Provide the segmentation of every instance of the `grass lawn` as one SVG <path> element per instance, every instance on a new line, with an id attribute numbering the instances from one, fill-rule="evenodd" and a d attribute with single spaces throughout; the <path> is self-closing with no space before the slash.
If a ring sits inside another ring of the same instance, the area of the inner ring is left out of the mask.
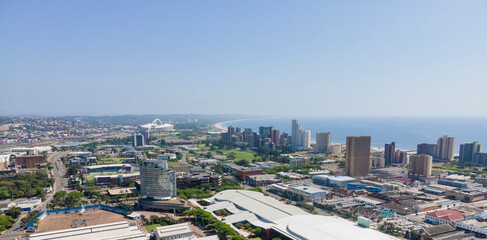
<path id="1" fill-rule="evenodd" d="M 237 150 L 230 150 L 226 151 L 222 151 L 227 155 L 232 152 L 235 153 L 235 159 L 232 161 L 238 161 L 243 159 L 248 161 L 250 163 L 253 161 L 251 160 L 255 158 L 254 157 L 253 153 L 247 151 Z"/>
<path id="2" fill-rule="evenodd" d="M 197 144 L 196 146 L 199 150 L 206 151 L 212 149 L 204 144 Z"/>
<path id="3" fill-rule="evenodd" d="M 145 226 L 146 229 L 150 234 L 153 230 L 154 229 L 157 227 L 159 227 L 162 225 L 158 224 L 152 224 L 154 225 L 149 225 Z"/>
<path id="4" fill-rule="evenodd" d="M 170 166 L 179 165 L 180 165 L 180 162 L 175 161 L 177 162 L 169 162 L 168 160 L 168 164 L 169 168 Z"/>
<path id="5" fill-rule="evenodd" d="M 124 159 L 125 158 L 117 157 L 114 157 L 110 158 L 105 158 L 98 160 L 97 161 L 98 164 L 118 164 L 123 163 Z"/>

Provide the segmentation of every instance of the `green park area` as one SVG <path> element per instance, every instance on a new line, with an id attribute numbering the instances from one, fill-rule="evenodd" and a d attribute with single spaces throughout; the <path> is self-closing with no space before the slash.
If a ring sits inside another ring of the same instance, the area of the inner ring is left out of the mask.
<path id="1" fill-rule="evenodd" d="M 228 160 L 236 161 L 245 160 L 251 163 L 254 158 L 255 160 L 254 154 L 251 152 L 240 150 L 226 150 L 228 151 L 223 151 L 224 154 L 226 154 Z"/>

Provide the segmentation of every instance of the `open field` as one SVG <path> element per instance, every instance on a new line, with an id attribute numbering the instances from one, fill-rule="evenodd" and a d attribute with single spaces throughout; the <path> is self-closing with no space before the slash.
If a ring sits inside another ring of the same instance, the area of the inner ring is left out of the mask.
<path id="1" fill-rule="evenodd" d="M 40 223 L 37 232 L 44 232 L 68 229 L 72 228 L 71 224 L 76 221 L 86 221 L 87 224 L 80 227 L 102 224 L 125 221 L 132 222 L 135 220 L 126 219 L 123 215 L 103 210 L 95 210 L 91 211 L 85 211 L 82 216 L 77 213 L 62 214 L 46 216 Z"/>
<path id="2" fill-rule="evenodd" d="M 239 150 L 229 150 L 227 151 L 222 151 L 228 156 L 230 153 L 234 153 L 235 155 L 235 159 L 231 161 L 247 160 L 250 164 L 253 158 L 254 160 L 254 156 L 252 152 L 245 151 Z"/>

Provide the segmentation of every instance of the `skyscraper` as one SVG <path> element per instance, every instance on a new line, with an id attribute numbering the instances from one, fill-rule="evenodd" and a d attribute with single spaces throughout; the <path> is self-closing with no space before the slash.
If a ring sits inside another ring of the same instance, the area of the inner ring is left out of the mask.
<path id="1" fill-rule="evenodd" d="M 140 178 L 141 184 L 140 191 L 142 198 L 163 199 L 173 198 L 176 197 L 176 180 L 174 171 L 167 169 L 167 162 L 163 160 L 146 160 L 140 164 Z"/>
<path id="2" fill-rule="evenodd" d="M 303 148 L 305 149 L 309 149 L 310 147 L 311 142 L 310 138 L 311 134 L 311 131 L 307 130 L 303 130 Z"/>
<path id="3" fill-rule="evenodd" d="M 384 151 L 384 155 L 385 165 L 390 165 L 393 163 L 394 163 L 395 143 L 396 142 L 391 142 L 393 143 L 386 143 L 385 146 Z"/>
<path id="4" fill-rule="evenodd" d="M 471 162 L 475 161 L 475 154 L 481 152 L 481 144 L 479 144 L 476 140 L 475 142 L 469 143 L 464 143 L 460 145 L 460 150 L 459 161 L 462 162 Z"/>
<path id="5" fill-rule="evenodd" d="M 279 133 L 280 134 L 278 130 L 273 130 L 272 133 L 272 138 L 271 138 L 273 143 L 274 143 L 276 147 L 280 146 L 280 137 Z"/>
<path id="6" fill-rule="evenodd" d="M 298 138 L 299 139 L 303 138 L 300 135 L 301 125 L 296 119 L 292 120 L 292 140 L 291 144 L 296 145 L 294 146 L 299 146 Z"/>
<path id="7" fill-rule="evenodd" d="M 417 145 L 417 155 L 424 154 L 432 156 L 435 156 L 436 152 L 436 144 L 435 144 L 422 143 Z"/>
<path id="8" fill-rule="evenodd" d="M 317 132 L 316 135 L 316 143 L 314 148 L 314 152 L 317 153 L 324 153 L 328 152 L 328 149 L 331 145 L 331 133 L 329 132 L 325 133 Z"/>
<path id="9" fill-rule="evenodd" d="M 371 136 L 347 136 L 346 149 L 345 174 L 349 176 L 354 177 L 367 176 L 369 172 L 370 166 L 370 152 Z"/>
<path id="10" fill-rule="evenodd" d="M 427 178 L 431 177 L 432 165 L 433 157 L 428 155 L 422 154 L 420 155 L 411 155 L 410 157 L 409 170 L 409 174 L 411 175 L 418 176 L 422 176 Z"/>
<path id="11" fill-rule="evenodd" d="M 445 160 L 452 161 L 454 156 L 455 138 L 453 137 L 448 137 L 447 135 L 443 135 L 445 136 L 439 138 L 437 142 L 436 152 L 435 157 L 441 160 Z"/>

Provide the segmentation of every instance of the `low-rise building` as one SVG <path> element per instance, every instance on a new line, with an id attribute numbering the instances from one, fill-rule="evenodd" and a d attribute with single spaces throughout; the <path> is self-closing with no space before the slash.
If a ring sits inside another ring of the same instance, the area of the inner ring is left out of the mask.
<path id="1" fill-rule="evenodd" d="M 176 183 L 177 189 L 181 189 L 192 188 L 203 185 L 208 184 L 214 187 L 216 187 L 221 186 L 222 182 L 222 178 L 221 175 L 214 173 L 194 172 L 196 173 L 177 173 L 176 178 Z"/>
<path id="2" fill-rule="evenodd" d="M 335 175 L 337 176 L 327 175 L 315 175 L 317 176 L 313 176 L 313 183 L 318 185 L 334 187 L 346 187 L 348 183 L 352 183 L 357 181 L 356 179 L 348 176 L 341 176 Z"/>
<path id="3" fill-rule="evenodd" d="M 449 198 L 450 199 L 460 200 L 460 201 L 469 203 L 478 201 L 486 199 L 487 191 L 487 189 L 483 188 L 468 188 L 466 189 L 456 189 L 446 190 L 445 193 L 445 197 Z"/>
<path id="4" fill-rule="evenodd" d="M 179 223 L 181 224 L 176 224 L 172 225 L 157 227 L 153 230 L 155 237 L 156 240 L 173 240 L 186 239 L 190 239 L 192 236 L 192 231 L 190 227 L 189 228 L 189 223 Z"/>
<path id="5" fill-rule="evenodd" d="M 116 173 L 123 172 L 130 173 L 132 170 L 132 166 L 129 164 L 106 164 L 104 165 L 84 166 L 83 170 L 86 174 L 99 173 Z"/>
<path id="6" fill-rule="evenodd" d="M 272 174 L 263 174 L 261 175 L 255 175 L 247 176 L 246 181 L 247 184 L 251 186 L 259 186 L 257 187 L 265 186 L 269 186 L 269 185 L 282 182 L 282 180 L 274 175 Z"/>
<path id="7" fill-rule="evenodd" d="M 21 156 L 17 156 L 16 158 L 16 162 L 18 166 L 19 165 L 23 168 L 38 168 L 44 165 L 45 163 L 45 159 L 43 155 L 25 155 Z"/>
<path id="8" fill-rule="evenodd" d="M 425 219 L 428 222 L 435 225 L 440 224 L 454 224 L 457 222 L 470 218 L 473 214 L 474 213 L 459 211 L 460 210 L 448 209 L 446 210 L 440 210 L 426 214 Z"/>
<path id="9" fill-rule="evenodd" d="M 331 195 L 328 191 L 308 186 L 291 186 L 293 187 L 288 187 L 284 195 L 286 197 L 292 199 L 296 201 L 303 201 L 307 202 L 318 201 L 326 200 Z"/>
<path id="10" fill-rule="evenodd" d="M 236 170 L 236 177 L 242 180 L 245 180 L 247 176 L 256 175 L 264 174 L 263 173 L 263 169 L 259 168 L 241 168 Z"/>
<path id="11" fill-rule="evenodd" d="M 123 182 L 128 180 L 139 181 L 140 179 L 140 173 L 130 173 L 132 174 L 128 174 L 108 175 L 98 175 L 94 177 L 95 183 L 99 185 L 105 184 L 122 185 Z"/>

